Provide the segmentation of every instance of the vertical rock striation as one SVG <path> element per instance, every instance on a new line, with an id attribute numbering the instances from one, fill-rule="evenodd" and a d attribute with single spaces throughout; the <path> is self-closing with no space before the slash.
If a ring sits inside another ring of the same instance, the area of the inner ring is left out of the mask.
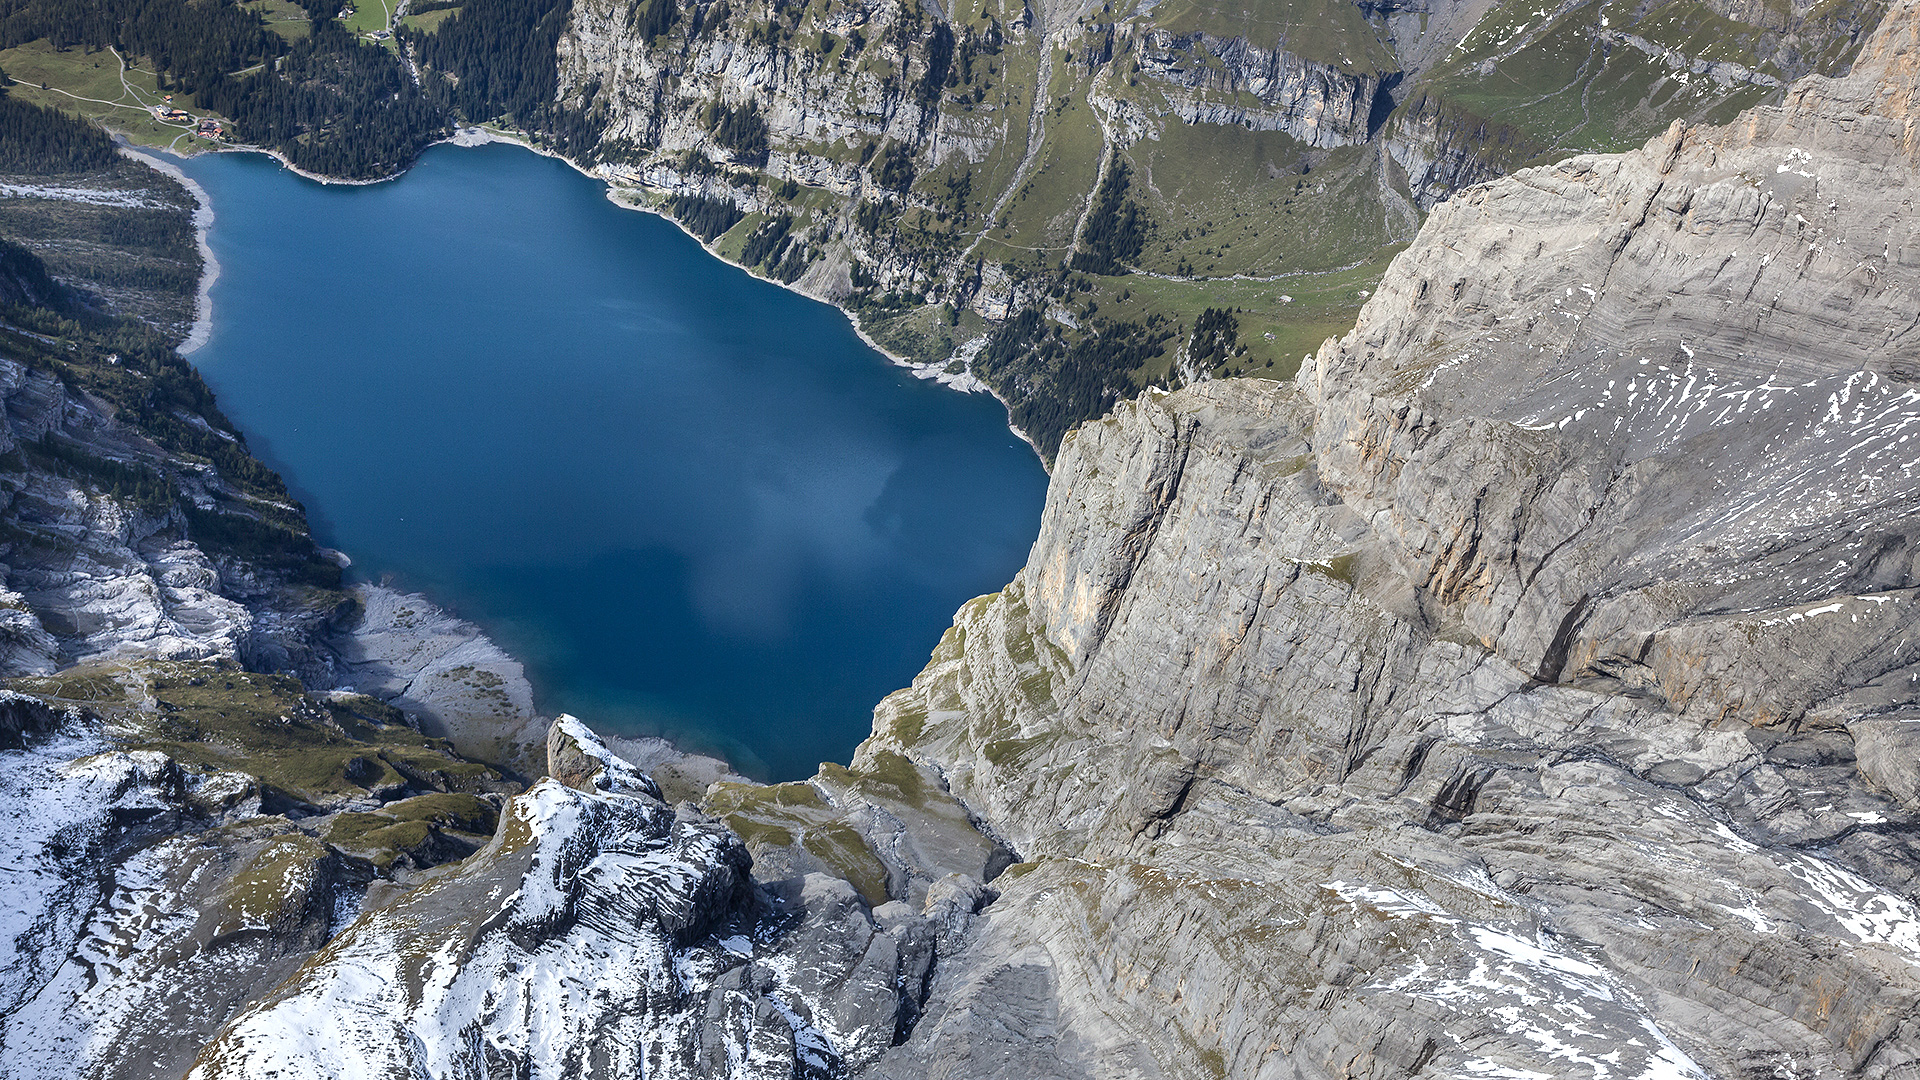
<path id="1" fill-rule="evenodd" d="M 1920 1066 L 1920 912 L 1913 903 L 1915 509 L 1920 415 L 1920 262 L 1913 209 L 1920 8 L 1893 9 L 1847 79 L 1810 78 L 1724 129 L 1675 128 L 1636 153 L 1578 158 L 1479 187 L 1439 208 L 1344 339 L 1327 343 L 1294 386 L 1226 383 L 1143 397 L 1067 441 L 1030 563 L 1004 592 L 969 604 L 915 686 L 884 702 L 864 754 L 901 753 L 931 769 L 1021 856 L 962 954 L 942 965 L 922 1024 L 875 1069 L 880 1076 L 1896 1076 Z"/>
<path id="2" fill-rule="evenodd" d="M 39 881 L 45 933 L 85 939 L 61 973 L 6 967 L 10 1033 L 37 1016 L 71 1043 L 86 1024 L 158 1040 L 123 973 L 158 973 L 155 943 L 185 972 L 248 941 L 277 949 L 202 980 L 245 1008 L 199 1053 L 194 1078 L 333 1076 L 344 1053 L 373 1076 L 1116 1077 L 1907 1077 L 1920 1070 L 1919 634 L 1920 224 L 1911 204 L 1920 155 L 1920 3 L 1891 9 L 1845 78 L 1809 77 L 1723 128 L 1677 125 L 1631 154 L 1580 157 L 1475 187 L 1437 209 L 1343 338 L 1325 343 L 1293 383 L 1225 381 L 1140 396 L 1063 442 L 1039 540 L 1013 583 L 964 607 L 918 680 L 882 703 L 855 762 L 796 785 L 714 782 L 701 805 L 679 804 L 570 717 L 547 733 L 547 778 L 510 801 L 491 843 L 467 860 L 368 892 L 367 912 L 328 910 L 344 875 L 372 872 L 282 817 L 252 814 L 265 789 L 125 753 L 66 768 L 28 750 L 6 760 L 12 788 L 48 787 L 65 810 L 42 823 L 98 845 L 114 815 L 232 817 L 223 865 L 191 884 L 189 840 L 176 836 L 125 859 L 99 929 L 79 932 L 82 860 Z M 412 687 L 479 655 L 455 628 L 409 621 L 387 596 L 349 670 Z M 209 898 L 200 920 L 141 921 L 199 889 Z M 764 61 L 717 36 L 699 47 L 716 63 Z M 396 802 L 357 838 L 328 827 L 347 846 L 401 824 Z M 50 717 L 19 709 L 8 729 L 45 728 Z"/>

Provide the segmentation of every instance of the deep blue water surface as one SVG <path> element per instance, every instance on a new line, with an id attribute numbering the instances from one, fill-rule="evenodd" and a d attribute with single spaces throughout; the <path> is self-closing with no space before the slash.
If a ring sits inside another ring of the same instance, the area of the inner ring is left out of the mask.
<path id="1" fill-rule="evenodd" d="M 724 266 L 663 220 L 609 204 L 600 185 L 549 159 L 500 144 L 477 149 L 434 147 L 405 178 L 371 187 L 320 186 L 259 155 L 202 155 L 184 166 L 210 193 L 216 219 L 209 239 L 220 262 L 210 343 L 192 356 L 258 454 L 280 469 L 309 510 L 320 541 L 350 553 L 357 573 L 417 589 L 483 626 L 528 666 L 540 705 L 625 734 L 664 734 L 765 778 L 799 778 L 823 760 L 844 760 L 868 730 L 872 705 L 917 673 L 958 604 L 1009 581 L 1036 533 L 1046 477 L 994 401 L 921 383 L 862 344 L 840 313 Z"/>

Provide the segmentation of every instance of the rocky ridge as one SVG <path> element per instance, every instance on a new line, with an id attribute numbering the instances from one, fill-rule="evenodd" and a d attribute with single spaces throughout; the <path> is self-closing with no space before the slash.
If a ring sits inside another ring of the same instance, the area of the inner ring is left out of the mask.
<path id="1" fill-rule="evenodd" d="M 1142 396 L 1066 440 L 1030 563 L 1003 592 L 967 604 L 916 683 L 885 700 L 857 757 L 798 785 L 714 784 L 698 807 L 667 808 L 654 785 L 571 720 L 550 733 L 550 778 L 515 800 L 493 844 L 454 871 L 367 914 L 207 1049 L 200 1076 L 321 1068 L 309 1031 L 410 1069 L 405 1047 L 426 1047 L 429 1076 L 644 1062 L 659 1073 L 791 1076 L 1897 1077 L 1920 1067 L 1920 908 L 1915 907 L 1911 744 L 1911 461 L 1897 450 L 1913 416 L 1911 314 L 1920 264 L 1898 255 L 1915 143 L 1908 104 L 1920 82 L 1920 6 L 1894 8 L 1845 80 L 1810 79 L 1726 128 L 1675 128 L 1640 151 L 1525 171 L 1446 204 L 1394 266 L 1352 333 L 1327 343 L 1295 384 L 1235 380 Z"/>
<path id="2" fill-rule="evenodd" d="M 830 1077 L 859 1068 L 895 1041 L 909 987 L 923 986 L 936 948 L 933 923 L 898 903 L 868 909 L 844 880 L 815 873 L 764 889 L 748 876 L 752 861 L 734 832 L 685 803 L 669 808 L 657 788 L 572 717 L 562 716 L 549 732 L 549 777 L 512 800 L 495 841 L 451 874 L 359 919 L 286 984 L 237 1018 L 188 1075 L 195 1078 L 333 1076 L 344 1051 L 369 1075 L 584 1077 L 633 1076 Z"/>
<path id="3" fill-rule="evenodd" d="M 515 671 L 467 630 L 392 593 L 366 595 L 363 641 L 238 633 L 234 620 L 131 618 L 105 637 L 43 619 L 19 663 L 58 666 L 0 704 L 0 785 L 46 812 L 20 816 L 11 846 L 44 858 L 9 871 L 34 898 L 8 926 L 34 945 L 1 972 L 0 1067 L 17 1075 L 330 1075 L 344 1046 L 382 1075 L 1119 1076 L 1901 1076 L 1920 1067 L 1920 911 L 1914 903 L 1911 605 L 1915 588 L 1907 428 L 1916 414 L 1912 213 L 1920 7 L 1895 6 L 1844 79 L 1809 78 L 1721 129 L 1677 125 L 1639 151 L 1524 171 L 1445 203 L 1391 269 L 1351 334 L 1323 346 L 1294 383 L 1234 381 L 1142 395 L 1064 441 L 1039 541 L 1015 582 L 964 607 L 920 679 L 882 704 L 859 756 L 804 783 L 762 786 L 684 766 L 718 782 L 683 804 L 570 718 L 546 732 L 545 779 L 531 787 L 461 754 L 503 717 L 530 732 Z M 71 505 L 117 507 L 99 460 L 180 469 L 116 428 L 118 414 L 77 393 L 59 412 L 92 478 L 42 464 L 26 476 Z M 451 692 L 462 726 L 239 669 L 263 639 L 397 701 Z M 188 542 L 217 571 L 205 591 L 278 628 L 281 608 L 228 595 L 237 566 Z M 157 513 L 118 541 L 143 560 L 178 522 Z M 86 538 L 95 518 L 21 519 Z"/>
<path id="4" fill-rule="evenodd" d="M 1899 450 L 1914 411 L 1912 315 L 1920 265 L 1899 254 L 1909 232 L 1920 10 L 1893 8 L 1847 79 L 1810 78 L 1724 129 L 1678 126 L 1640 151 L 1522 172 L 1444 204 L 1393 267 L 1352 333 L 1325 346 L 1294 387 L 1226 384 L 1142 398 L 1068 442 L 1030 564 L 1005 592 L 969 606 L 920 681 L 883 705 L 864 753 L 897 752 L 925 764 L 1027 861 L 938 980 L 916 1036 L 877 1065 L 878 1075 L 1585 1076 L 1903 1075 L 1915 1067 L 1916 943 L 1907 716 L 1912 708 L 1912 456 Z"/>

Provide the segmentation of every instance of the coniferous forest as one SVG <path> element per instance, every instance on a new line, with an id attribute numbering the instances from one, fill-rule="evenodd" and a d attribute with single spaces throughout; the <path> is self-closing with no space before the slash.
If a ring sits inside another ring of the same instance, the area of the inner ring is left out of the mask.
<path id="1" fill-rule="evenodd" d="M 1160 315 L 1151 315 L 1144 321 L 1095 319 L 1093 334 L 1074 340 L 1062 334 L 1058 325 L 1047 322 L 1036 309 L 1029 306 L 994 330 L 974 362 L 974 370 L 997 384 L 1018 386 L 1020 394 L 1009 409 L 1012 421 L 1050 455 L 1070 428 L 1086 417 L 1105 414 L 1117 400 L 1138 393 L 1141 388 L 1131 373 L 1162 353 L 1176 332 Z"/>
<path id="2" fill-rule="evenodd" d="M 194 3 L 189 0 L 0 0 L 0 49 L 44 38 L 57 49 L 79 48 L 92 52 L 114 47 L 127 54 L 148 59 L 169 80 L 188 91 L 198 91 L 226 73 L 239 71 L 282 54 L 285 43 L 268 29 L 258 14 L 231 2 Z"/>
<path id="3" fill-rule="evenodd" d="M 116 155 L 110 136 L 96 126 L 79 122 L 67 115 L 7 96 L 0 87 L 0 172 L 12 174 L 33 174 L 46 175 L 103 169 L 114 163 Z"/>
<path id="4" fill-rule="evenodd" d="M 192 92 L 205 107 L 232 120 L 237 140 L 275 149 L 300 168 L 345 178 L 366 179 L 387 176 L 408 166 L 425 146 L 449 133 L 453 124 L 509 117 L 519 127 L 572 145 L 591 146 L 598 134 L 593 121 L 550 104 L 557 79 L 554 45 L 570 10 L 570 0 L 471 0 L 431 34 L 401 29 L 423 65 L 417 82 L 397 52 L 354 35 L 335 19 L 335 0 L 299 0 L 311 20 L 310 33 L 291 43 L 270 31 L 258 13 L 230 0 L 0 0 L 0 49 L 44 39 L 59 49 L 116 50 L 151 64 L 163 88 Z M 34 123 L 33 114 L 1 105 L 0 123 L 20 128 Z M 49 147 L 49 153 L 82 153 L 82 147 Z M 63 169 L 78 159 L 50 158 Z"/>
<path id="5" fill-rule="evenodd" d="M 1139 258 L 1145 242 L 1146 220 L 1138 205 L 1127 198 L 1131 169 L 1116 153 L 1111 157 L 1106 174 L 1099 187 L 1089 214 L 1081 241 L 1083 248 L 1072 256 L 1072 267 L 1082 272 L 1105 275 L 1126 274 L 1131 262 Z"/>
<path id="6" fill-rule="evenodd" d="M 473 121 L 509 115 L 522 125 L 537 128 L 554 95 L 558 78 L 556 44 L 570 12 L 571 0 L 470 0 L 430 34 L 408 34 L 422 65 L 432 74 L 454 77 L 431 79 L 436 95 L 453 111 Z"/>
<path id="7" fill-rule="evenodd" d="M 234 120 L 237 137 L 242 141 L 277 148 L 300 168 L 348 178 L 372 178 L 388 175 L 409 165 L 424 147 L 451 130 L 447 112 L 414 83 L 402 63 L 384 47 L 359 41 L 336 21 L 316 18 L 309 36 L 295 43 L 277 64 L 238 78 L 222 76 L 196 91 L 209 108 Z"/>

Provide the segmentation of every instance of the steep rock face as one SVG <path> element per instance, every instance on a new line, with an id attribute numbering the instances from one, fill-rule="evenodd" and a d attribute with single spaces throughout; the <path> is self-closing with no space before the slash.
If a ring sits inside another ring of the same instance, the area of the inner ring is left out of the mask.
<path id="1" fill-rule="evenodd" d="M 672 151 L 712 144 L 711 124 L 703 122 L 701 108 L 710 102 L 734 105 L 760 101 L 771 142 L 777 144 L 889 137 L 916 142 L 935 117 L 911 91 L 912 77 L 925 74 L 926 62 L 912 45 L 913 24 L 895 29 L 911 13 L 889 3 L 850 5 L 822 28 L 842 34 L 857 28 L 876 43 L 876 57 L 895 70 L 884 76 L 863 66 L 848 70 L 812 48 L 784 44 L 776 28 L 773 40 L 743 31 L 755 26 L 744 11 L 732 22 L 726 10 L 695 7 L 689 13 L 686 55 L 675 55 L 656 46 L 655 38 L 630 18 L 628 5 L 587 2 L 574 5 L 569 31 L 561 41 L 562 94 L 588 94 L 587 87 L 597 84 L 611 116 L 604 138 Z"/>
<path id="2" fill-rule="evenodd" d="M 223 581 L 221 571 L 199 547 L 182 541 L 176 515 L 137 511 L 62 472 L 22 462 L 14 483 L 5 485 L 0 514 L 21 526 L 21 535 L 9 545 L 7 587 L 13 599 L 8 616 L 15 625 L 8 641 L 8 673 L 39 672 L 109 652 L 173 659 L 233 658 L 261 649 L 301 649 L 295 644 L 256 640 L 256 629 L 266 632 L 245 600 L 249 592 L 262 599 L 268 588 L 237 573 Z M 155 453 L 99 406 L 67 391 L 53 374 L 31 370 L 10 360 L 0 360 L 0 399 L 6 404 L 0 451 L 21 455 L 22 445 L 64 439 L 85 445 L 96 457 L 145 458 Z M 209 469 L 194 494 L 209 505 L 223 486 Z M 71 549 L 52 539 L 57 534 Z"/>
<path id="3" fill-rule="evenodd" d="M 1513 165 L 1539 154 L 1545 149 L 1540 142 L 1522 131 L 1449 110 L 1441 99 L 1421 93 L 1394 115 L 1384 144 L 1388 154 L 1403 172 L 1414 202 L 1427 211 L 1456 191 L 1504 175 Z"/>
<path id="4" fill-rule="evenodd" d="M 62 723 L 75 718 L 78 714 L 65 714 L 34 697 L 7 691 L 0 691 L 0 749 L 11 750 L 25 749 L 29 736 L 46 734 L 56 731 Z"/>
<path id="5" fill-rule="evenodd" d="M 1243 38 L 1224 38 L 1199 33 L 1180 35 L 1156 28 L 1144 34 L 1138 53 L 1139 72 L 1164 82 L 1171 90 L 1167 99 L 1168 111 L 1186 124 L 1229 124 L 1262 130 L 1281 131 L 1309 146 L 1326 148 L 1365 142 L 1378 99 L 1398 73 L 1354 70 L 1345 65 L 1314 62 L 1279 47 L 1263 48 Z"/>
<path id="6" fill-rule="evenodd" d="M 1790 722 L 1846 695 L 1857 713 L 1905 703 L 1913 646 L 1900 643 L 1912 586 L 1916 479 L 1906 431 L 1916 422 L 1920 237 L 1912 211 L 1915 158 L 1908 110 L 1920 70 L 1904 20 L 1878 34 L 1846 80 L 1807 79 L 1777 108 L 1756 109 L 1725 130 L 1675 129 L 1634 155 L 1577 159 L 1482 188 L 1436 212 L 1436 223 L 1392 269 L 1352 335 L 1323 351 L 1301 380 L 1318 402 L 1324 475 L 1360 513 L 1375 521 L 1407 574 L 1446 617 L 1526 670 L 1549 679 L 1594 673 L 1650 688 L 1679 710 L 1758 723 Z M 1782 661 L 1810 649 L 1828 654 L 1820 665 Z"/>
<path id="7" fill-rule="evenodd" d="M 741 191 L 713 161 L 755 169 L 833 192 L 848 203 L 893 197 L 866 167 L 875 147 L 885 142 L 909 148 L 919 169 L 935 168 L 948 159 L 979 160 L 993 146 L 1018 137 L 1005 116 L 943 117 L 935 106 L 945 71 L 936 74 L 931 96 L 918 87 L 930 74 L 923 34 L 926 13 L 891 3 L 852 4 L 817 24 L 782 32 L 780 12 L 733 11 L 724 3 L 692 7 L 665 39 L 634 21 L 630 4 L 587 1 L 573 5 L 568 32 L 560 39 L 560 99 L 572 106 L 597 109 L 607 118 L 602 151 L 619 163 L 612 172 L 654 188 L 738 202 L 746 212 L 780 213 L 782 204 L 751 189 Z M 833 254 L 812 273 L 782 275 L 813 296 L 839 301 L 850 292 L 848 245 L 859 241 L 843 227 L 817 230 L 812 239 Z M 878 246 L 862 252 L 878 274 L 909 286 L 930 270 Z M 720 139 L 714 110 L 750 107 L 760 126 L 751 137 Z M 872 42 L 862 60 L 852 65 L 814 46 L 829 35 L 843 54 L 852 51 L 843 41 L 856 34 Z"/>
<path id="8" fill-rule="evenodd" d="M 1915 906 L 1910 709 L 1914 491 L 1902 440 L 1915 418 L 1911 213 L 1916 7 L 1893 10 L 1847 80 L 1803 80 L 1780 108 L 1756 110 L 1724 130 L 1675 130 L 1643 151 L 1528 171 L 1445 205 L 1394 267 L 1353 333 L 1325 347 L 1296 386 L 1224 383 L 1140 399 L 1066 442 L 1030 564 L 1004 592 L 967 605 L 916 685 L 883 703 L 861 758 L 895 752 L 929 767 L 1019 856 L 961 953 L 943 962 L 914 1036 L 874 1066 L 884 1076 L 1898 1076 L 1920 1064 L 1920 912 Z"/>
<path id="9" fill-rule="evenodd" d="M 955 791 L 1029 861 L 993 882 L 1003 892 L 962 954 L 946 962 L 915 1038 L 878 1065 L 881 1075 L 1023 1075 L 1027 1056 L 1045 1050 L 1062 1075 L 1269 1075 L 1468 1076 L 1506 1068 L 1558 1076 L 1734 1074 L 1788 1058 L 1835 1071 L 1882 1075 L 1911 1056 L 1907 1019 L 1920 991 L 1904 810 L 1860 780 L 1844 734 L 1711 730 L 1618 693 L 1545 685 L 1474 643 L 1435 635 L 1379 543 L 1317 480 L 1298 427 L 1310 411 L 1294 390 L 1220 384 L 1140 405 L 1083 433 L 1063 459 L 1051 527 L 1020 582 L 966 611 L 925 677 L 882 707 L 867 754 L 891 747 L 938 766 Z"/>
<path id="10" fill-rule="evenodd" d="M 869 225 L 857 229 L 852 211 L 860 201 L 939 216 L 942 234 L 991 226 L 993 217 L 1020 213 L 1024 185 L 1050 169 L 1083 188 L 1045 230 L 1068 252 L 1108 151 L 1172 124 L 1283 132 L 1306 148 L 1328 149 L 1365 142 L 1390 103 L 1386 91 L 1398 77 L 1384 48 L 1364 37 L 1343 48 L 1268 39 L 1266 27 L 1247 35 L 1158 28 L 1148 20 L 1090 21 L 1082 10 L 986 3 L 973 12 L 946 12 L 892 3 L 860 3 L 792 14 L 780 8 L 720 3 L 691 4 L 663 29 L 626 4 L 576 3 L 560 45 L 559 103 L 604 120 L 599 149 L 602 172 L 616 182 L 734 203 L 747 213 L 799 212 L 798 236 L 813 244 L 820 262 L 810 269 L 765 267 L 809 294 L 840 302 L 856 289 L 852 265 L 887 289 L 921 293 L 1004 318 L 1010 303 L 1005 275 L 973 258 L 979 246 L 932 234 L 907 247 Z M 1100 114 L 1095 130 L 1073 129 L 1067 143 L 1048 133 L 1059 110 L 1055 71 Z M 795 205 L 742 181 L 744 168 L 837 195 L 836 206 Z M 753 105 L 764 135 L 744 143 L 722 135 L 721 112 Z M 916 185 L 915 177 L 969 175 L 965 190 Z M 875 150 L 896 149 L 905 168 L 887 174 Z"/>

